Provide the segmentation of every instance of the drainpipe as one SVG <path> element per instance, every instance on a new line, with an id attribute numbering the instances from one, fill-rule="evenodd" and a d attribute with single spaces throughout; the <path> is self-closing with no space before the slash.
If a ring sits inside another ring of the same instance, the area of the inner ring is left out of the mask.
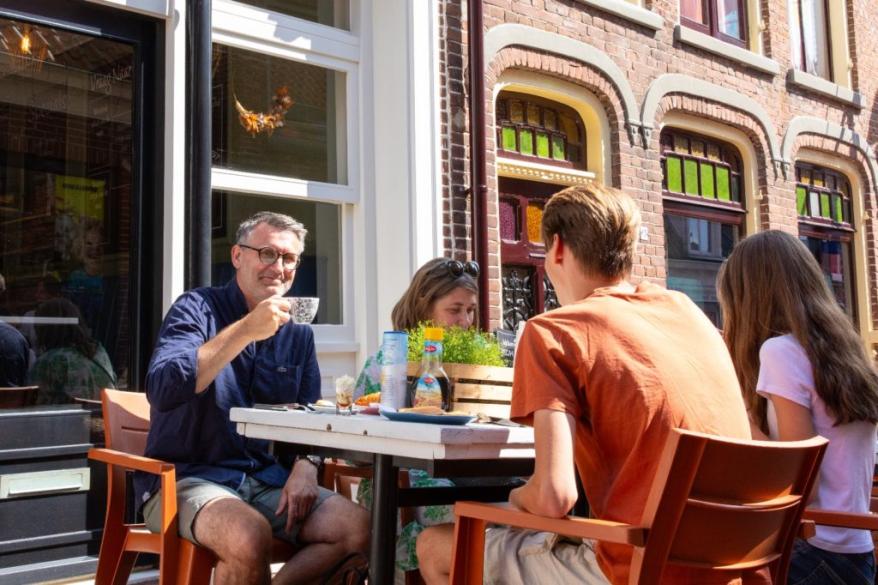
<path id="1" fill-rule="evenodd" d="M 186 7 L 186 64 L 187 72 L 186 95 L 186 190 L 186 242 L 187 246 L 186 267 L 186 288 L 210 285 L 211 277 L 211 143 L 212 139 L 211 118 L 212 111 L 211 90 L 211 58 L 212 54 L 211 35 L 211 0 L 187 0 Z"/>
<path id="2" fill-rule="evenodd" d="M 490 323 L 489 317 L 488 236 L 485 216 L 487 209 L 486 163 L 485 159 L 486 143 L 485 133 L 486 129 L 485 117 L 483 5 L 482 0 L 467 0 L 468 14 L 467 26 L 468 40 L 470 135 L 470 180 L 472 243 L 472 255 L 481 267 L 479 278 L 479 326 L 487 330 Z"/>

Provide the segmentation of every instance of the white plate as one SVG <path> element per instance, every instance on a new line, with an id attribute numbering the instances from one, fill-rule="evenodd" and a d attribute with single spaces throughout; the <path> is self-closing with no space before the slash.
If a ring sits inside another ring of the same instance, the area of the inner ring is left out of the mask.
<path id="1" fill-rule="evenodd" d="M 336 414 L 336 406 L 326 406 L 311 404 L 308 406 L 316 412 L 328 414 Z"/>

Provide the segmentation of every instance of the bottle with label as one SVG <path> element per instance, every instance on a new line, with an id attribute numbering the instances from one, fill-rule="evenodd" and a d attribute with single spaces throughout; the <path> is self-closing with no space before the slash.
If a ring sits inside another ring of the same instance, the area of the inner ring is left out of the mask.
<path id="1" fill-rule="evenodd" d="M 394 411 L 405 406 L 407 399 L 406 375 L 407 367 L 408 337 L 407 333 L 403 331 L 387 331 L 383 335 L 381 376 L 380 383 L 381 389 L 380 406 Z"/>
<path id="2" fill-rule="evenodd" d="M 425 328 L 424 333 L 424 350 L 420 369 L 418 375 L 410 385 L 409 390 L 410 403 L 413 407 L 424 406 L 434 406 L 446 411 L 450 408 L 451 391 L 449 379 L 442 365 L 444 330 L 440 328 Z"/>

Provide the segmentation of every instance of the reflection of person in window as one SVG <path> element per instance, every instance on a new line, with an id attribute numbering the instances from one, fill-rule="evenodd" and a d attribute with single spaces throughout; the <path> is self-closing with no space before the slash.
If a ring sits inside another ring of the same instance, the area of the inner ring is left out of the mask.
<path id="1" fill-rule="evenodd" d="M 75 398 L 98 399 L 102 388 L 115 387 L 117 379 L 108 356 L 102 345 L 91 337 L 76 306 L 67 299 L 59 298 L 44 302 L 37 309 L 35 316 L 64 321 L 37 326 L 38 357 L 28 376 L 30 382 L 40 386 L 38 401 L 45 404 L 66 403 Z"/>
<path id="2" fill-rule="evenodd" d="M 73 255 L 76 263 L 63 286 L 64 296 L 71 300 L 79 309 L 85 324 L 95 339 L 111 350 L 116 346 L 119 320 L 115 305 L 117 278 L 105 274 L 103 259 L 103 230 L 100 222 L 93 218 L 84 218 L 78 228 L 80 237 L 75 241 Z"/>

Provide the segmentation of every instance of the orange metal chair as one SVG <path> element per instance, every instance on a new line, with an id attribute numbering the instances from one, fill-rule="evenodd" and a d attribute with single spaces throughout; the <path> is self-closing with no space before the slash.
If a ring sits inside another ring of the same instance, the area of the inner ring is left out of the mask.
<path id="1" fill-rule="evenodd" d="M 95 581 L 97 585 L 126 583 L 138 554 L 143 552 L 160 554 L 160 585 L 208 584 L 216 560 L 211 551 L 178 537 L 175 469 L 173 464 L 144 457 L 149 424 L 149 405 L 145 393 L 103 389 L 102 398 L 106 448 L 92 448 L 88 458 L 108 464 L 108 501 L 106 518 Z M 125 475 L 128 470 L 137 470 L 159 475 L 161 479 L 161 532 L 157 534 L 150 533 L 143 524 L 126 524 L 124 520 L 127 500 Z M 295 552 L 291 545 L 281 540 L 274 539 L 271 557 L 273 562 L 286 561 Z"/>
<path id="2" fill-rule="evenodd" d="M 670 437 L 663 453 L 640 525 L 579 518 L 551 519 L 532 515 L 506 504 L 458 503 L 455 507 L 456 521 L 451 583 L 455 585 L 482 583 L 485 531 L 488 522 L 584 538 L 634 546 L 629 584 L 659 584 L 666 565 L 732 570 L 771 568 L 773 583 L 785 583 L 792 543 L 799 530 L 805 499 L 816 477 L 827 441 L 820 437 L 798 442 L 768 442 L 732 440 L 677 429 Z"/>

